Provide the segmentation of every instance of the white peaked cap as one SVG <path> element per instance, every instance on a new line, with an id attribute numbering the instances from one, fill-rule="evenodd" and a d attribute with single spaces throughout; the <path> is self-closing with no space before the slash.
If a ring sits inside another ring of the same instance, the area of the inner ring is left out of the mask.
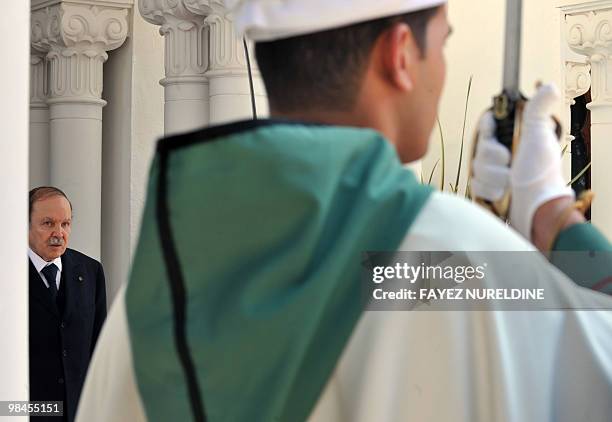
<path id="1" fill-rule="evenodd" d="M 234 16 L 236 28 L 240 36 L 246 35 L 250 39 L 254 41 L 270 41 L 318 32 L 362 22 L 413 12 L 444 4 L 448 0 L 225 0 L 226 7 Z"/>

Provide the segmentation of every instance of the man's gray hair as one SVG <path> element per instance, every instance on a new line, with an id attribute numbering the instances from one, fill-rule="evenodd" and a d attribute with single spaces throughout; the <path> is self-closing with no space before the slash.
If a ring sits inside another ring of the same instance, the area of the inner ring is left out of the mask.
<path id="1" fill-rule="evenodd" d="M 66 194 L 58 188 L 50 186 L 42 186 L 30 190 L 29 195 L 29 220 L 31 223 L 31 218 L 33 206 L 35 202 L 45 199 L 56 196 L 60 196 L 65 198 L 68 202 L 72 212 L 72 205 Z"/>

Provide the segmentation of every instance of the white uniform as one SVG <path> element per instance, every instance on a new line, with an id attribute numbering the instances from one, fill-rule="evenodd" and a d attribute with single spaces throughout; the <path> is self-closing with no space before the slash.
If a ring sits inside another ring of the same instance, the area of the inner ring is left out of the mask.
<path id="1" fill-rule="evenodd" d="M 344 421 L 357 422 L 383 421 L 527 422 L 603 422 L 612 420 L 612 311 L 585 311 L 375 312 L 364 312 L 310 418 L 312 422 Z M 82 394 L 77 416 L 78 422 L 135 422 L 147 420 L 134 375 L 125 308 L 124 293 L 122 288 L 110 312 L 96 348 Z M 401 250 L 533 251 L 533 247 L 486 212 L 466 201 L 446 194 L 434 193 L 421 212 L 402 244 Z M 604 309 L 612 309 L 612 298 L 578 287 L 550 264 L 517 269 L 511 281 L 492 277 L 490 283 L 526 287 L 527 280 L 553 290 L 568 303 L 577 306 L 586 301 Z M 465 227 L 481 227 L 479 232 L 470 231 Z"/>

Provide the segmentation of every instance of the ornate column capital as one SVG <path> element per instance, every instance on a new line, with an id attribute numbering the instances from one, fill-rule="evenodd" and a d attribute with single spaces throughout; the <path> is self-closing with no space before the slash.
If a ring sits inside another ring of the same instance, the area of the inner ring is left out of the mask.
<path id="1" fill-rule="evenodd" d="M 566 141 L 570 142 L 576 139 L 571 134 L 571 107 L 576 103 L 575 98 L 584 95 L 591 87 L 591 76 L 590 71 L 591 67 L 588 63 L 572 61 L 566 61 L 565 66 L 565 101 L 566 109 L 568 112 L 568 120 L 565 126 L 566 133 L 565 135 Z"/>
<path id="2" fill-rule="evenodd" d="M 589 107 L 594 108 L 604 105 L 609 106 L 612 102 L 612 81 L 609 77 L 612 73 L 612 8 L 594 10 L 570 12 L 565 15 L 565 32 L 567 43 L 571 50 L 586 57 L 587 64 L 592 68 L 592 102 Z"/>
<path id="3" fill-rule="evenodd" d="M 208 67 L 208 29 L 205 23 L 205 17 L 212 11 L 209 0 L 139 0 L 139 12 L 145 20 L 160 27 L 160 33 L 165 39 L 165 70 L 166 78 L 160 82 L 163 86 L 187 82 L 200 83 L 205 83 L 204 74 Z"/>
<path id="4" fill-rule="evenodd" d="M 127 37 L 129 26 L 127 17 L 131 2 L 126 0 L 104 0 L 99 2 L 90 0 L 34 0 L 32 4 L 31 25 L 31 45 L 34 50 L 46 53 L 51 73 L 49 91 L 52 100 L 59 97 L 68 98 L 78 97 L 82 98 L 100 99 L 102 91 L 102 66 L 108 57 L 107 52 L 121 46 Z"/>
<path id="5" fill-rule="evenodd" d="M 48 91 L 46 72 L 47 68 L 45 57 L 45 54 L 31 49 L 30 62 L 30 109 L 47 109 L 46 99 Z"/>
<path id="6" fill-rule="evenodd" d="M 73 49 L 81 51 L 93 50 L 97 53 L 109 51 L 120 47 L 127 37 L 129 28 L 127 17 L 129 8 L 127 2 L 123 7 L 115 6 L 102 6 L 90 1 L 78 1 L 57 1 L 53 4 L 42 7 L 33 4 L 31 22 L 31 42 L 34 49 L 40 51 L 47 52 L 55 48 L 64 49 Z"/>
<path id="7" fill-rule="evenodd" d="M 595 10 L 571 13 L 565 16 L 565 23 L 566 37 L 568 44 L 572 50 L 579 54 L 587 56 L 592 56 L 598 54 L 610 55 L 612 52 L 612 9 L 605 9 L 603 10 Z"/>
<path id="8" fill-rule="evenodd" d="M 212 0 L 211 3 L 212 12 L 207 16 L 206 21 L 210 28 L 210 42 L 211 50 L 209 75 L 220 75 L 245 74 L 247 64 L 243 44 L 243 40 L 237 36 L 234 25 L 234 19 L 231 13 L 229 13 L 221 0 Z M 258 75 L 258 69 L 253 69 L 254 73 Z M 255 67 L 256 60 L 251 60 L 252 63 Z"/>
<path id="9" fill-rule="evenodd" d="M 203 18 L 213 11 L 210 6 L 211 0 L 139 0 L 139 10 L 142 17 L 149 22 L 156 25 L 162 26 L 176 20 L 183 21 L 203 20 Z"/>
<path id="10" fill-rule="evenodd" d="M 183 132 L 210 122 L 214 123 L 243 117 L 251 114 L 251 106 L 247 66 L 242 39 L 235 34 L 233 18 L 224 5 L 223 0 L 139 0 L 139 9 L 142 16 L 149 22 L 160 26 L 160 33 L 165 39 L 165 77 L 160 83 L 165 87 L 165 133 Z M 263 86 L 254 68 L 254 83 L 257 96 L 262 96 Z"/>
<path id="11" fill-rule="evenodd" d="M 568 61 L 565 64 L 565 96 L 567 105 L 572 105 L 575 103 L 574 99 L 587 93 L 591 86 L 591 73 L 590 75 L 591 66 L 587 63 Z"/>

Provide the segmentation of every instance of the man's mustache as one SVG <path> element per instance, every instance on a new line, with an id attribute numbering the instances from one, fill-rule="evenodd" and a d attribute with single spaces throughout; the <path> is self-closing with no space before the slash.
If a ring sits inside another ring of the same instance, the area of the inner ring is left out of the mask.
<path id="1" fill-rule="evenodd" d="M 57 237 L 51 237 L 48 242 L 48 245 L 51 246 L 62 246 L 64 245 L 64 241 L 63 238 Z"/>

